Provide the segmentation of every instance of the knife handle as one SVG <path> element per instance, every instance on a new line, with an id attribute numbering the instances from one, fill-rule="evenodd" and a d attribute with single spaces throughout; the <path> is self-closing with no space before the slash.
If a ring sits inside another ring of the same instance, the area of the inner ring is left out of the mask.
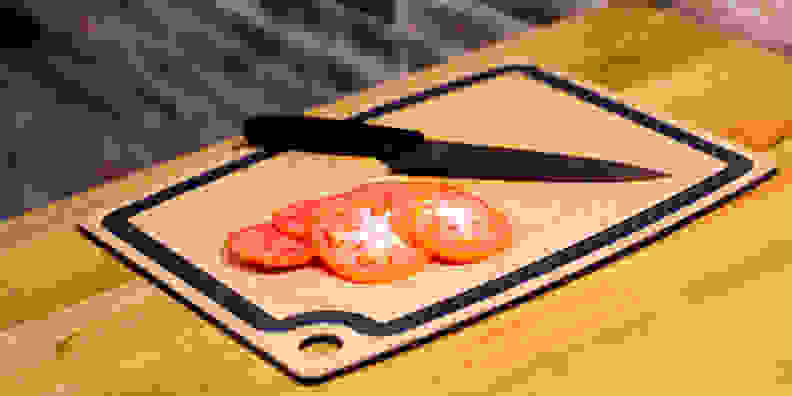
<path id="1" fill-rule="evenodd" d="M 258 115 L 246 119 L 243 126 L 244 135 L 249 144 L 261 147 L 269 151 L 280 152 L 292 150 L 324 154 L 360 156 L 382 159 L 392 158 L 402 152 L 409 151 L 425 140 L 423 134 L 413 130 L 368 124 L 356 121 L 287 115 Z"/>

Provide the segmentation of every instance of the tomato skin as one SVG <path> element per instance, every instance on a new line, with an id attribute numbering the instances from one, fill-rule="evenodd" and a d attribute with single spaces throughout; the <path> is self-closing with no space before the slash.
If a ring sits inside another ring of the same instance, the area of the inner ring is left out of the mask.
<path id="1" fill-rule="evenodd" d="M 505 214 L 490 207 L 480 198 L 461 190 L 449 190 L 447 191 L 431 191 L 403 205 L 394 225 L 396 232 L 415 245 L 425 250 L 434 259 L 446 264 L 464 264 L 477 262 L 492 256 L 506 249 L 512 243 L 512 228 Z"/>
<path id="2" fill-rule="evenodd" d="M 271 223 L 264 223 L 246 227 L 238 231 L 230 233 L 225 245 L 229 255 L 242 264 L 258 267 L 264 269 L 279 269 L 300 266 L 308 263 L 316 254 L 315 248 L 309 244 L 291 237 L 281 232 Z"/>

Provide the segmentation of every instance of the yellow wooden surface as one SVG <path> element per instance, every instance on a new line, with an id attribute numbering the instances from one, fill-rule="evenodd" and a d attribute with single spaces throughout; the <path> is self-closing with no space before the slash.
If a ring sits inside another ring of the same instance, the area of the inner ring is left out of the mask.
<path id="1" fill-rule="evenodd" d="M 137 277 L 103 250 L 77 233 L 76 225 L 93 215 L 96 209 L 143 196 L 148 193 L 157 191 L 202 171 L 212 161 L 230 160 L 234 154 L 229 148 L 238 143 L 232 139 L 227 142 L 137 173 L 123 180 L 95 188 L 70 199 L 51 203 L 48 207 L 35 210 L 24 216 L 12 219 L 0 226 L 0 316 L 0 329 L 7 328 L 21 321 L 45 319 L 50 313 L 79 302 L 101 291 L 115 288 Z"/>
<path id="2" fill-rule="evenodd" d="M 609 93 L 631 95 L 635 92 L 644 92 L 639 104 L 654 104 L 673 112 L 674 117 L 709 123 L 704 126 L 717 132 L 744 120 L 775 118 L 784 113 L 781 95 L 789 90 L 791 81 L 778 78 L 789 71 L 784 58 L 725 38 L 710 28 L 701 27 L 672 13 L 666 14 L 647 9 L 616 10 L 598 10 L 581 18 L 574 18 L 547 29 L 524 34 L 473 55 L 453 59 L 447 66 L 440 66 L 399 81 L 389 81 L 384 84 L 395 97 L 420 89 L 426 81 L 443 82 L 450 78 L 494 65 L 516 61 L 533 61 L 548 70 L 563 72 L 569 76 L 607 89 Z M 131 273 L 74 231 L 74 225 L 108 202 L 118 202 L 154 189 L 158 185 L 166 186 L 169 177 L 190 174 L 193 168 L 205 166 L 207 158 L 218 158 L 208 152 L 224 150 L 214 148 L 139 173 L 126 180 L 110 184 L 0 224 L 0 306 L 7 307 L 0 314 L 0 330 L 20 321 L 45 318 L 47 314 L 77 302 L 101 290 L 111 289 L 133 278 Z M 314 109 L 317 114 L 344 116 L 348 110 L 382 95 L 366 94 L 347 98 L 329 107 Z M 748 137 L 758 135 L 754 132 L 734 136 L 739 141 L 753 143 Z M 766 139 L 759 139 L 757 148 L 766 148 Z M 713 79 L 713 75 L 731 75 L 729 79 Z M 763 97 L 767 100 L 745 100 L 746 97 Z M 41 263 L 45 263 L 47 271 L 40 271 Z"/>
<path id="3" fill-rule="evenodd" d="M 784 187 L 791 177 L 783 175 L 748 197 L 595 274 L 461 332 L 318 387 L 306 388 L 295 384 L 160 293 L 135 304 L 91 320 L 51 359 L 0 378 L 0 386 L 11 394 L 40 394 L 61 389 L 83 395 L 126 394 L 294 394 L 306 392 L 337 394 L 463 394 L 568 394 L 583 392 L 617 394 L 741 394 L 786 395 L 792 391 L 792 360 L 786 336 L 792 329 L 783 312 L 790 295 L 792 234 L 785 227 L 791 219 L 786 205 L 792 198 L 792 189 Z M 717 132 L 742 120 L 777 118 L 782 110 L 768 111 L 782 82 L 775 81 L 790 71 L 784 59 L 744 44 L 728 41 L 674 16 L 636 10 L 605 10 L 499 46 L 477 61 L 483 66 L 497 62 L 495 53 L 528 52 L 549 70 L 566 71 L 574 78 L 604 86 L 632 105 L 673 116 L 678 121 Z M 2 320 L 27 319 L 121 282 L 121 266 L 64 231 L 36 237 L 26 247 L 4 251 L 0 279 L 17 293 L 0 297 L 4 311 Z M 419 86 L 418 81 L 438 80 L 461 70 L 453 65 L 472 63 L 469 58 L 427 71 L 402 82 L 405 91 Z M 373 90 L 314 112 L 342 116 L 357 104 L 370 101 Z M 772 147 L 782 168 L 792 164 L 792 152 L 788 140 Z M 69 262 L 48 278 L 34 263 Z M 765 132 L 747 128 L 732 139 L 752 144 L 751 134 Z M 756 99 L 733 103 L 747 93 Z M 92 272 L 93 281 L 78 274 Z M 9 312 L 9 302 L 21 308 Z M 756 64 L 763 72 L 750 74 Z M 756 148 L 768 146 L 763 138 Z"/>

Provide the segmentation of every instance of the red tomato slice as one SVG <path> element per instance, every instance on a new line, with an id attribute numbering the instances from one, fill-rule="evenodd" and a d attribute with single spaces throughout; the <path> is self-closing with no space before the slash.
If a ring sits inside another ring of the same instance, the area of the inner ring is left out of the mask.
<path id="1" fill-rule="evenodd" d="M 400 210 L 419 199 L 436 192 L 458 191 L 457 187 L 447 184 L 427 182 L 408 182 L 384 181 L 361 185 L 349 193 L 359 197 L 364 197 L 370 201 L 379 202 L 387 210 Z"/>
<path id="2" fill-rule="evenodd" d="M 394 222 L 394 228 L 398 234 L 415 245 L 425 250 L 434 258 L 449 264 L 461 264 L 479 261 L 498 253 L 508 247 L 512 241 L 512 230 L 506 215 L 489 207 L 483 200 L 462 190 L 450 190 L 446 191 L 431 191 L 419 198 L 402 206 L 404 208 Z"/>
<path id="3" fill-rule="evenodd" d="M 309 238 L 311 229 L 319 214 L 315 211 L 322 206 L 332 205 L 340 199 L 347 200 L 353 200 L 357 202 L 368 201 L 377 214 L 381 214 L 386 208 L 391 207 L 396 203 L 408 200 L 412 197 L 430 190 L 444 191 L 450 189 L 447 185 L 436 183 L 411 183 L 389 182 L 377 182 L 362 185 L 348 192 L 343 193 L 320 199 L 304 200 L 296 202 L 274 212 L 271 220 L 277 229 L 295 238 L 304 239 Z"/>
<path id="4" fill-rule="evenodd" d="M 291 236 L 300 239 L 306 239 L 309 235 L 312 223 L 312 217 L 313 211 L 319 204 L 321 200 L 304 200 L 299 201 L 279 210 L 275 211 L 272 216 L 272 222 L 278 230 Z"/>
<path id="5" fill-rule="evenodd" d="M 328 202 L 332 202 L 349 193 L 342 193 L 319 199 L 304 200 L 293 203 L 284 208 L 279 209 L 273 212 L 272 217 L 272 221 L 276 228 L 281 231 L 292 237 L 303 240 L 309 240 L 312 227 L 316 221 L 318 214 L 317 210 L 322 206 L 326 206 Z"/>
<path id="6" fill-rule="evenodd" d="M 307 264 L 315 255 L 315 249 L 308 243 L 294 239 L 281 232 L 270 222 L 247 227 L 239 231 L 230 233 L 226 243 L 227 248 L 231 256 L 243 263 L 268 269 L 276 269 L 293 267 Z"/>
<path id="7" fill-rule="evenodd" d="M 319 208 L 318 220 L 312 232 L 314 244 L 318 249 L 319 254 L 332 272 L 349 281 L 359 283 L 386 283 L 405 278 L 420 272 L 429 261 L 428 255 L 423 250 L 410 246 L 392 231 L 389 219 L 391 215 L 386 201 L 382 199 L 383 190 L 369 186 L 363 186 L 334 200 L 326 201 Z"/>

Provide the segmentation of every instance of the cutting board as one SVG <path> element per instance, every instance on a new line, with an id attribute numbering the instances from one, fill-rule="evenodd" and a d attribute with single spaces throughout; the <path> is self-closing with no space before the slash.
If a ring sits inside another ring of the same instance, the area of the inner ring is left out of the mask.
<path id="1" fill-rule="evenodd" d="M 388 284 L 366 285 L 349 283 L 314 266 L 276 273 L 261 273 L 227 264 L 223 247 L 228 233 L 269 219 L 270 212 L 296 201 L 344 192 L 367 182 L 419 179 L 388 175 L 386 166 L 376 161 L 292 152 L 277 154 L 242 147 L 227 161 L 192 170 L 176 185 L 152 187 L 151 194 L 132 198 L 122 206 L 99 210 L 91 222 L 80 225 L 85 235 L 120 259 L 123 263 L 243 345 L 303 384 L 317 383 L 429 341 L 583 276 L 660 238 L 775 175 L 776 169 L 771 158 L 715 137 L 705 131 L 687 131 L 533 66 L 509 65 L 479 73 L 394 101 L 371 104 L 370 110 L 349 117 L 365 122 L 421 130 L 430 138 L 570 154 L 623 162 L 668 173 L 672 177 L 650 181 L 617 183 L 557 183 L 427 179 L 434 182 L 459 184 L 507 213 L 514 227 L 512 248 L 479 263 L 455 267 L 434 262 L 413 277 Z M 333 344 L 334 351 L 316 351 L 313 344 Z M 336 133 L 329 130 L 315 130 L 316 135 Z M 669 270 L 660 266 L 646 272 Z"/>

